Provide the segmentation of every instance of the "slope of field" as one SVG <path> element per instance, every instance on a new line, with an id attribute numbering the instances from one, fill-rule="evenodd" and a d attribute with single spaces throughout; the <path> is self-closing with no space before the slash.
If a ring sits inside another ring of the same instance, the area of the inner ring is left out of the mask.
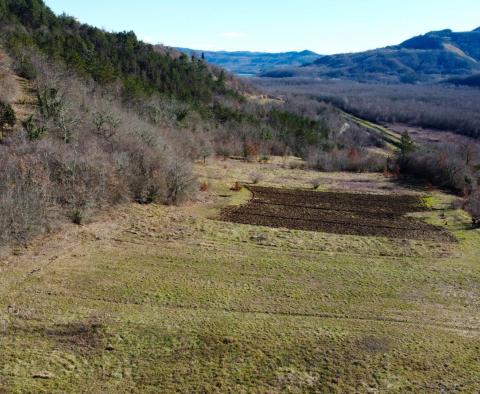
<path id="1" fill-rule="evenodd" d="M 201 181 L 208 181 L 209 191 L 200 194 L 199 201 L 184 207 L 125 205 L 84 226 L 66 226 L 61 233 L 48 235 L 0 260 L 0 392 L 339 392 L 477 392 L 480 388 L 480 303 L 480 268 L 478 258 L 479 231 L 470 230 L 467 214 L 450 208 L 451 197 L 434 191 L 427 200 L 435 210 L 414 214 L 430 223 L 443 226 L 458 238 L 458 243 L 379 237 L 343 235 L 236 224 L 216 220 L 222 207 L 249 201 L 249 191 L 231 192 L 234 181 L 249 182 L 253 172 L 263 175 L 261 186 L 303 188 L 321 176 L 321 190 L 425 195 L 423 191 L 404 189 L 378 174 L 325 174 L 289 169 L 288 160 L 263 165 L 218 160 L 196 169 Z"/>

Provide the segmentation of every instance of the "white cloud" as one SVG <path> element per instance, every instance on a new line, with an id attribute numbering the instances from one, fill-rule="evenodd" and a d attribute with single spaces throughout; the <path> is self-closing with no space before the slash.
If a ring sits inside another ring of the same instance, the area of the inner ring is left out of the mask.
<path id="1" fill-rule="evenodd" d="M 221 37 L 231 39 L 239 39 L 246 38 L 247 36 L 247 34 L 240 32 L 224 32 L 220 34 Z"/>

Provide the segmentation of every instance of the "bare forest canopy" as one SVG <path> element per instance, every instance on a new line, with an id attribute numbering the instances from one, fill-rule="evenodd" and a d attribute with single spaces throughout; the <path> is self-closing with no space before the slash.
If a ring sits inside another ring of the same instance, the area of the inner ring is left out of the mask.
<path id="1" fill-rule="evenodd" d="M 449 131 L 474 138 L 480 138 L 480 90 L 440 85 L 412 85 L 402 84 L 396 85 L 368 84 L 349 81 L 314 81 L 310 79 L 297 79 L 293 78 L 280 80 L 276 79 L 258 79 L 254 80 L 263 88 L 271 89 L 275 93 L 281 92 L 295 94 L 301 94 L 320 101 L 327 101 L 347 112 L 373 122 L 386 123 L 400 123 L 443 131 Z"/>

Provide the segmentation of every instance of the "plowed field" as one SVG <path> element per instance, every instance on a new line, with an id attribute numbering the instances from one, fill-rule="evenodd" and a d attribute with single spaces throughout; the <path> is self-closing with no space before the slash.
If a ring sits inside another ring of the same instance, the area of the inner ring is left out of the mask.
<path id="1" fill-rule="evenodd" d="M 352 193 L 320 192 L 301 190 L 290 190 L 262 187 L 248 187 L 254 196 L 248 204 L 224 210 L 222 216 L 224 220 L 237 223 L 323 232 L 341 234 L 371 236 L 381 236 L 406 239 L 432 240 L 450 242 L 455 240 L 446 230 L 431 225 L 418 219 L 406 216 L 405 214 L 422 211 L 426 209 L 418 197 L 407 195 L 376 195 Z"/>

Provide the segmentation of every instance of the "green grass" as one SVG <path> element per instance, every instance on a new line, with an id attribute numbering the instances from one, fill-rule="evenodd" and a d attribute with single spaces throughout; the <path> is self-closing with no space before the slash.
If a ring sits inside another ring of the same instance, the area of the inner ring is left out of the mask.
<path id="1" fill-rule="evenodd" d="M 479 390 L 480 317 L 480 265 L 477 257 L 480 231 L 468 230 L 469 218 L 464 212 L 448 208 L 452 197 L 437 193 L 427 200 L 437 211 L 416 214 L 433 223 L 447 226 L 460 241 L 449 245 L 423 241 L 347 236 L 238 225 L 208 219 L 223 205 L 244 203 L 249 197 L 249 191 L 231 192 L 228 188 L 250 168 L 264 172 L 266 184 L 281 186 L 308 184 L 311 173 L 271 166 L 229 162 L 198 168 L 200 177 L 209 180 L 210 192 L 203 195 L 203 202 L 181 208 L 131 205 L 120 208 L 85 227 L 70 227 L 32 245 L 20 255 L 0 262 L 0 391 L 15 392 L 270 392 L 474 392 Z M 325 187 L 338 188 L 338 182 L 352 180 L 344 174 L 326 176 Z M 48 372 L 46 379 L 32 377 Z M 285 180 L 294 173 L 295 177 L 290 184 Z M 376 176 L 361 175 L 377 182 Z"/>
<path id="2" fill-rule="evenodd" d="M 346 112 L 341 111 L 344 116 L 348 119 L 356 123 L 367 130 L 371 133 L 381 138 L 386 142 L 387 146 L 392 149 L 396 149 L 400 146 L 401 142 L 401 136 L 397 133 L 392 131 L 385 127 L 379 125 L 357 117 Z"/>

